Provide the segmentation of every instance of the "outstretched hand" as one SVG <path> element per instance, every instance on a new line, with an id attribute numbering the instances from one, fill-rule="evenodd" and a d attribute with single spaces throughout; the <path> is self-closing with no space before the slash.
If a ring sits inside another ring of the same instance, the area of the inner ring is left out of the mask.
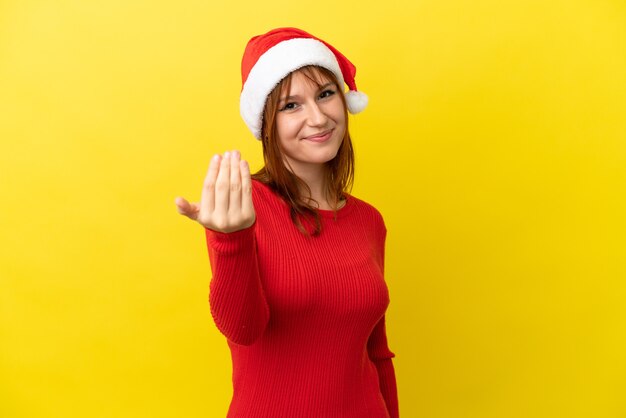
<path id="1" fill-rule="evenodd" d="M 245 160 L 241 160 L 238 150 L 230 152 L 225 152 L 223 156 L 215 155 L 211 160 L 204 184 L 200 203 L 191 203 L 181 197 L 176 198 L 175 203 L 179 213 L 199 223 L 209 229 L 219 232 L 230 233 L 250 227 L 255 222 L 255 213 L 252 198 L 252 186 L 249 165 Z"/>

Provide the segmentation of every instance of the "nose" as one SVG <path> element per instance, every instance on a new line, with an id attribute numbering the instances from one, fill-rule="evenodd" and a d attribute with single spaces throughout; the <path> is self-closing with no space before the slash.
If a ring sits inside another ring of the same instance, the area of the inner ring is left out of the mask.
<path id="1" fill-rule="evenodd" d="M 325 126 L 328 120 L 328 117 L 323 110 L 315 100 L 308 106 L 307 115 L 307 121 L 310 126 Z"/>

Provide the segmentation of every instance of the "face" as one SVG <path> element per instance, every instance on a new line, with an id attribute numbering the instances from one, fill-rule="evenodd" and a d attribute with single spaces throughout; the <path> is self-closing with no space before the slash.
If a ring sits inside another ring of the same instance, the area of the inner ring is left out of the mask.
<path id="1" fill-rule="evenodd" d="M 292 76 L 290 88 L 281 94 L 276 119 L 276 125 L 279 143 L 285 159 L 296 174 L 321 167 L 336 156 L 344 136 L 346 125 L 344 104 L 339 95 L 342 94 L 335 83 L 318 76 L 317 83 L 300 72 L 295 72 Z"/>

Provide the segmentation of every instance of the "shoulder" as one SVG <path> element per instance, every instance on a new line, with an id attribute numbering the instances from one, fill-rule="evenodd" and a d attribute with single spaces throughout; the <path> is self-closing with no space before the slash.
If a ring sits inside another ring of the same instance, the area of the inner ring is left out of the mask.
<path id="1" fill-rule="evenodd" d="M 386 233 L 386 228 L 385 224 L 384 219 L 381 213 L 376 207 L 369 203 L 363 200 L 352 195 L 348 195 L 348 198 L 353 206 L 361 222 L 376 228 L 382 230 L 383 233 Z"/>
<path id="2" fill-rule="evenodd" d="M 377 219 L 383 222 L 383 217 L 380 211 L 373 205 L 353 195 L 348 195 L 348 199 L 352 200 L 352 204 L 362 212 L 364 212 Z"/>
<path id="3" fill-rule="evenodd" d="M 253 190 L 254 191 L 269 190 L 269 186 L 258 180 L 253 178 L 251 181 L 252 186 Z"/>
<path id="4" fill-rule="evenodd" d="M 252 179 L 252 191 L 253 203 L 257 212 L 262 211 L 272 212 L 277 210 L 284 209 L 288 206 L 286 203 L 270 186 L 256 179 Z"/>
<path id="5" fill-rule="evenodd" d="M 252 190 L 253 196 L 263 197 L 268 196 L 273 196 L 278 197 L 270 187 L 264 183 L 258 180 L 254 179 L 253 178 L 251 182 L 252 186 Z"/>

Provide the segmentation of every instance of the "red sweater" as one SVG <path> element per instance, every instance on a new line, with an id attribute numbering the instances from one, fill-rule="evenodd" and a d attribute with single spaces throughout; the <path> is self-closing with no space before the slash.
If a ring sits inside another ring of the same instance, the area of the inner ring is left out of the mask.
<path id="1" fill-rule="evenodd" d="M 256 213 L 255 225 L 228 235 L 205 229 L 213 276 L 210 285 L 210 307 L 216 326 L 226 337 L 231 351 L 233 371 L 233 396 L 227 416 L 234 418 L 398 418 L 398 406 L 395 375 L 392 359 L 395 355 L 388 347 L 385 328 L 385 312 L 389 303 L 389 293 L 383 276 L 385 228 L 380 212 L 352 195 L 338 212 L 320 210 L 323 230 L 318 237 L 305 236 L 294 225 L 290 217 L 288 205 L 266 185 L 253 180 L 253 200 Z"/>

